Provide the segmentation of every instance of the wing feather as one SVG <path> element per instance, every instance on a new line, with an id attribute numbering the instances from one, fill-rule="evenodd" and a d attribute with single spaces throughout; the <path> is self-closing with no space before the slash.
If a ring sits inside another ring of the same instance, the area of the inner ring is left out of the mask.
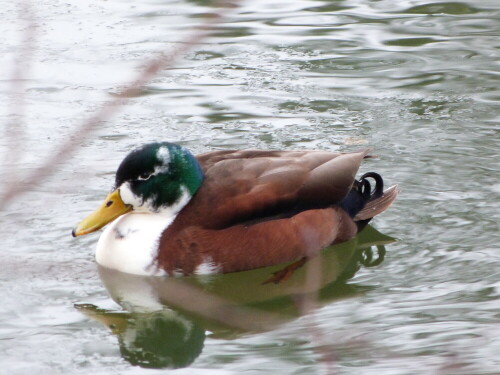
<path id="1" fill-rule="evenodd" d="M 313 208 L 324 208 L 339 203 L 351 189 L 358 167 L 368 151 L 353 153 L 337 153 L 321 151 L 268 151 L 247 150 L 243 151 L 218 151 L 196 156 L 205 173 L 205 182 L 190 203 L 192 210 L 183 210 L 191 216 L 188 221 L 207 228 L 218 229 L 242 222 L 253 221 L 293 210 L 297 211 Z M 206 217 L 206 212 L 211 212 L 210 217 Z"/>

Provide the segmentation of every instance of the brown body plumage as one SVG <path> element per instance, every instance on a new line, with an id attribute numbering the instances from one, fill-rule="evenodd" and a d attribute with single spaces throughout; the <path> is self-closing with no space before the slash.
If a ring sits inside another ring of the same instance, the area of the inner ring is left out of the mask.
<path id="1" fill-rule="evenodd" d="M 339 204 L 354 186 L 355 176 L 361 162 L 367 155 L 366 151 L 345 154 L 316 151 L 219 151 L 199 155 L 197 159 L 205 175 L 205 179 L 200 189 L 161 236 L 157 261 L 159 267 L 170 273 L 176 271 L 191 275 L 201 263 L 210 262 L 222 272 L 240 271 L 287 262 L 316 255 L 324 247 L 351 239 L 357 234 L 359 226 Z M 357 221 L 366 220 L 387 208 L 397 196 L 397 187 L 391 187 L 381 196 L 371 199 L 369 212 L 362 212 Z"/>

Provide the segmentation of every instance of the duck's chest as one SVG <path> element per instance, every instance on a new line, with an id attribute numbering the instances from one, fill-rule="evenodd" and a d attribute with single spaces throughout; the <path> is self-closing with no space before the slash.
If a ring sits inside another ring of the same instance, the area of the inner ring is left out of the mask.
<path id="1" fill-rule="evenodd" d="M 133 212 L 122 216 L 111 223 L 103 232 L 98 242 L 96 252 L 96 261 L 102 266 L 127 273 L 139 275 L 165 275 L 164 271 L 156 267 L 156 261 L 161 234 L 170 225 L 174 218 L 166 216 L 143 213 L 135 213 Z"/>

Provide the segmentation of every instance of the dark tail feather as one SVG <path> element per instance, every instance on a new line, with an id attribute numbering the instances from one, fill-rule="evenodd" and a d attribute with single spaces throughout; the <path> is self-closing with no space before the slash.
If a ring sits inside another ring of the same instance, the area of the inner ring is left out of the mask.
<path id="1" fill-rule="evenodd" d="M 368 172 L 359 179 L 354 182 L 353 187 L 345 199 L 341 203 L 342 208 L 356 221 L 361 228 L 365 226 L 371 218 L 387 209 L 395 199 L 398 193 L 397 185 L 393 186 L 384 191 L 384 183 L 382 177 L 378 174 L 374 172 Z M 369 179 L 372 179 L 375 183 L 373 191 Z"/>
<path id="2" fill-rule="evenodd" d="M 384 185 L 382 177 L 378 174 L 373 172 L 370 172 L 363 175 L 359 180 L 355 180 L 351 190 L 341 203 L 342 208 L 353 218 L 362 210 L 368 202 L 377 198 L 383 195 L 383 185 Z M 375 187 L 373 191 L 369 179 L 373 179 L 375 183 Z"/>

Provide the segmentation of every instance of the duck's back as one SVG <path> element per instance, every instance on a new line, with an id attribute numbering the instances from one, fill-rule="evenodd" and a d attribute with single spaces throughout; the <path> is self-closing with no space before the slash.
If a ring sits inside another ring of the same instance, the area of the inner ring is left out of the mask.
<path id="1" fill-rule="evenodd" d="M 221 151 L 204 154 L 197 157 L 205 174 L 205 180 L 200 190 L 193 199 L 190 209 L 186 210 L 188 214 L 192 211 L 190 222 L 209 228 L 218 229 L 241 222 L 264 220 L 271 216 L 288 214 L 312 208 L 326 208 L 340 203 L 351 189 L 357 171 L 362 160 L 366 155 L 366 151 L 344 154 L 319 151 Z M 212 213 L 209 218 L 198 219 L 208 212 Z"/>

